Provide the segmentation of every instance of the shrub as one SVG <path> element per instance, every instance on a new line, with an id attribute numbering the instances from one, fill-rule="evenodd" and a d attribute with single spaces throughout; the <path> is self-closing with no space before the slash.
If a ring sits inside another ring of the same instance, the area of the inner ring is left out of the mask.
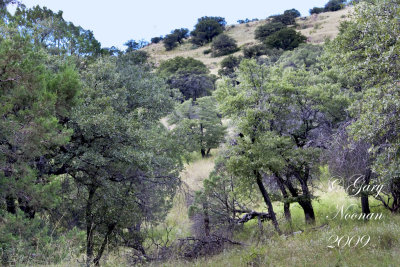
<path id="1" fill-rule="evenodd" d="M 284 11 L 284 15 L 293 17 L 294 18 L 300 17 L 301 15 L 301 13 L 297 10 L 295 9 L 292 9 Z"/>
<path id="2" fill-rule="evenodd" d="M 162 62 L 161 63 L 157 71 L 161 76 L 166 77 L 170 76 L 171 75 L 188 73 L 195 74 L 207 74 L 210 72 L 209 71 L 205 64 L 200 61 L 190 57 L 185 58 L 183 57 L 176 57 Z"/>
<path id="3" fill-rule="evenodd" d="M 318 69 L 317 65 L 320 57 L 323 51 L 323 47 L 318 45 L 307 44 L 303 44 L 298 47 L 292 51 L 287 51 L 279 58 L 278 64 L 284 68 L 290 67 L 295 69 L 300 68 L 303 66 L 308 70 L 313 69 Z"/>
<path id="4" fill-rule="evenodd" d="M 323 12 L 336 11 L 343 9 L 346 5 L 347 0 L 330 0 L 325 6 L 324 8 L 320 7 L 314 7 L 314 8 L 309 10 L 310 14 L 318 14 Z"/>
<path id="5" fill-rule="evenodd" d="M 191 32 L 191 36 L 192 36 L 191 42 L 196 45 L 201 46 L 212 41 L 213 38 L 223 32 L 224 28 L 225 28 L 226 22 L 224 18 L 220 17 L 203 17 L 198 19 L 198 23 L 195 25 L 195 29 Z"/>
<path id="6" fill-rule="evenodd" d="M 320 7 L 315 7 L 311 9 L 310 8 L 309 12 L 311 15 L 314 14 L 319 14 L 323 12 L 324 12 L 324 8 Z"/>
<path id="7" fill-rule="evenodd" d="M 164 45 L 167 51 L 174 49 L 178 44 L 182 44 L 183 39 L 187 38 L 188 36 L 189 30 L 185 28 L 180 28 L 182 29 L 176 29 L 172 31 L 171 32 L 171 33 L 165 36 L 164 41 Z"/>
<path id="8" fill-rule="evenodd" d="M 182 28 L 180 29 L 176 29 L 170 33 L 174 35 L 175 35 L 176 39 L 179 44 L 182 44 L 183 39 L 186 39 L 189 35 L 189 30 L 186 28 Z"/>
<path id="9" fill-rule="evenodd" d="M 271 22 L 266 24 L 258 26 L 255 31 L 255 39 L 257 39 L 261 41 L 264 41 L 266 37 L 286 27 L 283 23 L 279 22 Z"/>
<path id="10" fill-rule="evenodd" d="M 295 24 L 295 18 L 299 17 L 300 16 L 300 12 L 295 9 L 292 9 L 284 11 L 284 14 L 271 16 L 270 18 L 271 18 L 276 22 L 280 22 L 286 25 L 291 25 Z"/>
<path id="11" fill-rule="evenodd" d="M 197 98 L 210 95 L 215 88 L 215 79 L 210 75 L 202 74 L 184 73 L 186 74 L 172 75 L 167 81 L 171 88 L 177 88 L 182 94 L 186 100 L 191 98 L 195 101 Z"/>
<path id="12" fill-rule="evenodd" d="M 243 49 L 243 54 L 245 58 L 255 58 L 263 55 L 267 55 L 268 53 L 268 47 L 264 44 L 259 44 L 257 45 L 246 47 Z"/>
<path id="13" fill-rule="evenodd" d="M 290 28 L 285 28 L 281 30 L 274 33 L 266 38 L 264 43 L 268 46 L 273 48 L 287 50 L 291 50 L 299 46 L 300 44 L 305 42 L 307 38 L 300 33 L 296 32 L 294 29 Z"/>
<path id="14" fill-rule="evenodd" d="M 244 20 L 239 20 L 237 21 L 240 25 L 241 24 L 249 23 L 251 21 L 247 18 Z"/>
<path id="15" fill-rule="evenodd" d="M 127 46 L 126 52 L 130 52 L 133 51 L 138 50 L 148 45 L 148 42 L 144 40 L 136 41 L 132 39 L 130 40 L 128 40 L 125 44 L 124 42 L 124 46 Z"/>
<path id="16" fill-rule="evenodd" d="M 214 40 L 211 47 L 213 56 L 222 56 L 230 54 L 235 52 L 238 51 L 238 48 L 235 40 L 227 35 L 225 34 L 219 34 Z"/>
<path id="17" fill-rule="evenodd" d="M 324 10 L 325 12 L 332 11 L 337 11 L 344 8 L 345 6 L 346 0 L 331 0 L 325 5 Z"/>
<path id="18" fill-rule="evenodd" d="M 186 100 L 192 98 L 194 100 L 200 97 L 208 95 L 214 88 L 215 78 L 211 75 L 209 75 L 209 69 L 200 61 L 193 58 L 176 57 L 165 61 L 161 63 L 157 71 L 160 76 L 165 78 L 170 88 L 179 89 Z"/>
<path id="19" fill-rule="evenodd" d="M 206 55 L 211 53 L 213 51 L 211 49 L 207 49 L 203 51 L 203 55 L 204 53 Z"/>
<path id="20" fill-rule="evenodd" d="M 236 70 L 240 64 L 242 57 L 236 57 L 232 55 L 230 55 L 222 60 L 220 64 L 221 68 L 218 72 L 219 75 L 222 76 L 226 76 L 233 77 Z"/>
<path id="21" fill-rule="evenodd" d="M 158 43 L 163 40 L 163 37 L 161 36 L 159 37 L 155 37 L 151 38 L 151 43 L 157 44 Z"/>
<path id="22" fill-rule="evenodd" d="M 177 38 L 176 36 L 172 34 L 167 34 L 169 35 L 166 35 L 163 41 L 165 49 L 168 51 L 172 50 L 173 49 L 178 46 Z"/>

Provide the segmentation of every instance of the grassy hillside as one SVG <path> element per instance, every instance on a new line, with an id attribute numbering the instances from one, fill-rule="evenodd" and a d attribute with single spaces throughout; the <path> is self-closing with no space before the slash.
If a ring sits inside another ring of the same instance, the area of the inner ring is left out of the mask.
<path id="1" fill-rule="evenodd" d="M 341 21 L 345 20 L 353 8 L 351 7 L 346 8 L 346 9 L 334 12 L 327 12 L 297 19 L 298 29 L 301 33 L 307 37 L 309 43 L 320 44 L 327 38 L 333 39 L 337 35 L 339 26 Z M 157 44 L 152 44 L 142 49 L 150 54 L 152 60 L 155 64 L 159 64 L 161 61 L 176 57 L 177 56 L 188 57 L 192 57 L 201 61 L 209 68 L 212 74 L 218 74 L 219 64 L 224 57 L 211 57 L 211 54 L 206 55 L 202 52 L 210 48 L 210 44 L 194 49 L 192 45 L 188 40 L 183 44 L 171 51 L 166 51 L 162 42 Z M 266 19 L 254 22 L 243 24 L 230 25 L 226 27 L 226 33 L 237 41 L 238 46 L 242 48 L 259 43 L 254 38 L 254 32 L 257 27 L 267 22 Z M 234 53 L 234 55 L 242 55 L 241 51 Z"/>

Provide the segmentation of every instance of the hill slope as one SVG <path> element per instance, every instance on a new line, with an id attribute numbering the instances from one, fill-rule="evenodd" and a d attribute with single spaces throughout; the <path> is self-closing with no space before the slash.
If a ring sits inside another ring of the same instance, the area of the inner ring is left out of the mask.
<path id="1" fill-rule="evenodd" d="M 340 22 L 346 19 L 352 10 L 352 6 L 335 12 L 327 12 L 319 14 L 315 14 L 307 17 L 298 18 L 297 21 L 298 26 L 297 30 L 307 37 L 309 43 L 318 44 L 322 44 L 326 38 L 332 39 L 338 34 Z M 157 65 L 162 61 L 179 56 L 186 57 L 192 57 L 203 62 L 210 70 L 212 74 L 218 74 L 219 64 L 223 59 L 225 57 L 219 57 L 213 58 L 210 54 L 206 55 L 202 52 L 210 48 L 210 44 L 204 46 L 196 49 L 192 49 L 192 44 L 187 41 L 183 44 L 171 51 L 166 51 L 162 42 L 157 44 L 151 44 L 142 49 L 149 53 L 153 62 Z M 254 39 L 254 32 L 257 27 L 267 22 L 267 19 L 243 24 L 230 25 L 226 27 L 226 33 L 237 41 L 238 46 L 242 48 L 246 46 L 250 46 L 258 43 L 258 41 Z M 236 55 L 242 55 L 242 50 L 233 54 Z"/>

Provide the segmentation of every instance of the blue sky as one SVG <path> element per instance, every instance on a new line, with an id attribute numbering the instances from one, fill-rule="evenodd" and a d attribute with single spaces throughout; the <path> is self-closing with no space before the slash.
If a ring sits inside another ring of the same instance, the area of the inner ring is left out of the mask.
<path id="1" fill-rule="evenodd" d="M 104 48 L 113 46 L 123 49 L 123 43 L 130 39 L 138 40 L 143 39 L 148 40 L 152 37 L 168 34 L 172 30 L 176 28 L 188 28 L 192 30 L 198 18 L 204 16 L 223 16 L 229 24 L 235 24 L 238 19 L 255 18 L 263 19 L 270 15 L 282 13 L 286 9 L 296 8 L 304 16 L 308 16 L 308 10 L 315 6 L 323 6 L 328 0 L 214 0 L 167 0 L 163 1 L 145 0 L 116 0 L 112 1 L 98 0 L 21 0 L 28 8 L 36 5 L 45 6 L 55 11 L 62 10 L 64 19 L 82 27 L 93 31 L 95 36 L 101 43 Z"/>

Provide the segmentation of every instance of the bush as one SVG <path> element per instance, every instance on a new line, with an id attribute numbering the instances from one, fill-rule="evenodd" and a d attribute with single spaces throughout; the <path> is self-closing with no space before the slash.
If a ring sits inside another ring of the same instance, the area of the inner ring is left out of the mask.
<path id="1" fill-rule="evenodd" d="M 266 24 L 258 26 L 255 31 L 255 39 L 262 41 L 264 41 L 266 37 L 286 27 L 283 23 L 279 22 L 271 22 Z"/>
<path id="2" fill-rule="evenodd" d="M 63 261 L 67 261 L 72 257 L 76 257 L 79 255 L 81 246 L 85 241 L 84 233 L 75 228 L 68 230 L 61 227 L 56 228 L 57 225 L 48 225 L 47 222 L 37 217 L 30 219 L 25 216 L 21 211 L 17 210 L 17 216 L 10 213 L 4 213 L 0 209 L 0 266 L 9 266 L 22 265 L 31 266 L 56 264 Z"/>
<path id="3" fill-rule="evenodd" d="M 178 44 L 182 44 L 183 40 L 184 39 L 188 37 L 189 30 L 185 28 L 180 28 L 182 29 L 177 29 L 173 30 L 170 34 L 166 35 L 164 39 L 164 47 L 165 47 L 167 51 L 174 49 Z"/>
<path id="4" fill-rule="evenodd" d="M 219 34 L 214 40 L 211 47 L 213 56 L 217 57 L 218 56 L 222 56 L 230 54 L 235 52 L 238 51 L 238 48 L 235 40 L 227 35 L 225 34 Z"/>
<path id="5" fill-rule="evenodd" d="M 318 14 L 323 12 L 336 11 L 343 9 L 346 5 L 347 0 L 330 0 L 325 6 L 324 8 L 320 7 L 314 7 L 314 8 L 309 10 L 310 14 Z"/>
<path id="6" fill-rule="evenodd" d="M 317 7 L 313 7 L 315 8 L 310 9 L 309 12 L 311 15 L 314 14 L 319 14 L 324 12 L 324 8 Z"/>
<path id="7" fill-rule="evenodd" d="M 125 44 L 124 42 L 124 46 L 127 46 L 126 52 L 130 52 L 141 49 L 142 48 L 148 45 L 148 42 L 144 40 L 136 41 L 132 39 L 130 40 L 128 40 Z"/>
<path id="8" fill-rule="evenodd" d="M 184 73 L 186 74 L 172 75 L 167 81 L 171 88 L 177 88 L 182 94 L 186 100 L 191 98 L 195 101 L 197 98 L 210 95 L 215 88 L 215 80 L 213 76 L 204 74 Z"/>
<path id="9" fill-rule="evenodd" d="M 264 44 L 259 44 L 257 45 L 246 47 L 243 49 L 243 54 L 245 58 L 256 58 L 263 55 L 267 55 L 269 51 L 269 48 Z"/>
<path id="10" fill-rule="evenodd" d="M 180 29 L 176 29 L 170 33 L 174 35 L 175 35 L 176 39 L 179 44 L 182 44 L 183 39 L 186 39 L 189 35 L 189 30 L 186 28 L 182 28 Z"/>
<path id="11" fill-rule="evenodd" d="M 195 100 L 196 98 L 208 95 L 214 88 L 214 84 L 215 80 L 213 76 L 209 75 L 209 69 L 200 61 L 193 58 L 176 57 L 162 62 L 161 63 L 157 71 L 159 75 L 167 80 L 168 85 L 172 88 L 178 89 L 182 94 L 186 100 L 192 98 Z"/>
<path id="12" fill-rule="evenodd" d="M 305 42 L 307 38 L 300 33 L 296 32 L 294 29 L 290 28 L 285 28 L 281 30 L 274 33 L 266 38 L 264 43 L 268 46 L 272 48 L 287 50 L 291 50 L 299 46 L 300 44 Z"/>
<path id="13" fill-rule="evenodd" d="M 303 44 L 298 47 L 292 51 L 288 51 L 283 54 L 279 59 L 278 64 L 284 68 L 290 67 L 295 69 L 300 68 L 304 66 L 307 70 L 314 69 L 318 70 L 318 66 L 319 58 L 323 51 L 323 47 L 318 45 L 307 44 Z"/>
<path id="14" fill-rule="evenodd" d="M 223 32 L 225 27 L 226 23 L 225 19 L 221 17 L 203 17 L 198 19 L 198 23 L 195 25 L 195 29 L 191 32 L 191 36 L 192 36 L 191 42 L 196 45 L 201 46 L 212 41 L 213 38 Z"/>
<path id="15" fill-rule="evenodd" d="M 167 34 L 169 35 L 166 35 L 163 41 L 165 49 L 168 51 L 172 50 L 173 49 L 178 46 L 177 38 L 176 36 L 172 34 Z"/>
<path id="16" fill-rule="evenodd" d="M 157 71 L 161 76 L 166 77 L 170 76 L 171 75 L 188 73 L 195 74 L 207 74 L 210 72 L 209 71 L 205 64 L 200 61 L 190 57 L 185 58 L 183 57 L 176 57 L 162 62 L 161 63 Z"/>
<path id="17" fill-rule="evenodd" d="M 291 10 L 285 10 L 283 15 L 290 16 L 294 18 L 300 17 L 301 15 L 301 14 L 298 10 L 294 9 L 289 9 Z"/>
<path id="18" fill-rule="evenodd" d="M 211 53 L 213 51 L 211 49 L 207 49 L 203 51 L 203 54 L 206 55 Z"/>
<path id="19" fill-rule="evenodd" d="M 325 5 L 324 10 L 325 12 L 332 11 L 337 11 L 343 9 L 345 6 L 346 0 L 331 0 Z"/>
<path id="20" fill-rule="evenodd" d="M 280 22 L 284 24 L 285 25 L 294 25 L 295 23 L 295 18 L 299 17 L 300 16 L 300 12 L 298 10 L 294 9 L 292 9 L 284 11 L 284 14 L 271 16 L 270 18 L 272 18 L 274 22 Z"/>
<path id="21" fill-rule="evenodd" d="M 151 43 L 157 44 L 158 43 L 163 40 L 163 37 L 161 36 L 159 37 L 155 37 L 151 38 Z"/>
<path id="22" fill-rule="evenodd" d="M 222 76 L 226 76 L 233 77 L 236 70 L 240 64 L 242 57 L 236 57 L 232 55 L 230 55 L 222 60 L 220 64 L 221 68 L 218 72 L 219 75 Z"/>

